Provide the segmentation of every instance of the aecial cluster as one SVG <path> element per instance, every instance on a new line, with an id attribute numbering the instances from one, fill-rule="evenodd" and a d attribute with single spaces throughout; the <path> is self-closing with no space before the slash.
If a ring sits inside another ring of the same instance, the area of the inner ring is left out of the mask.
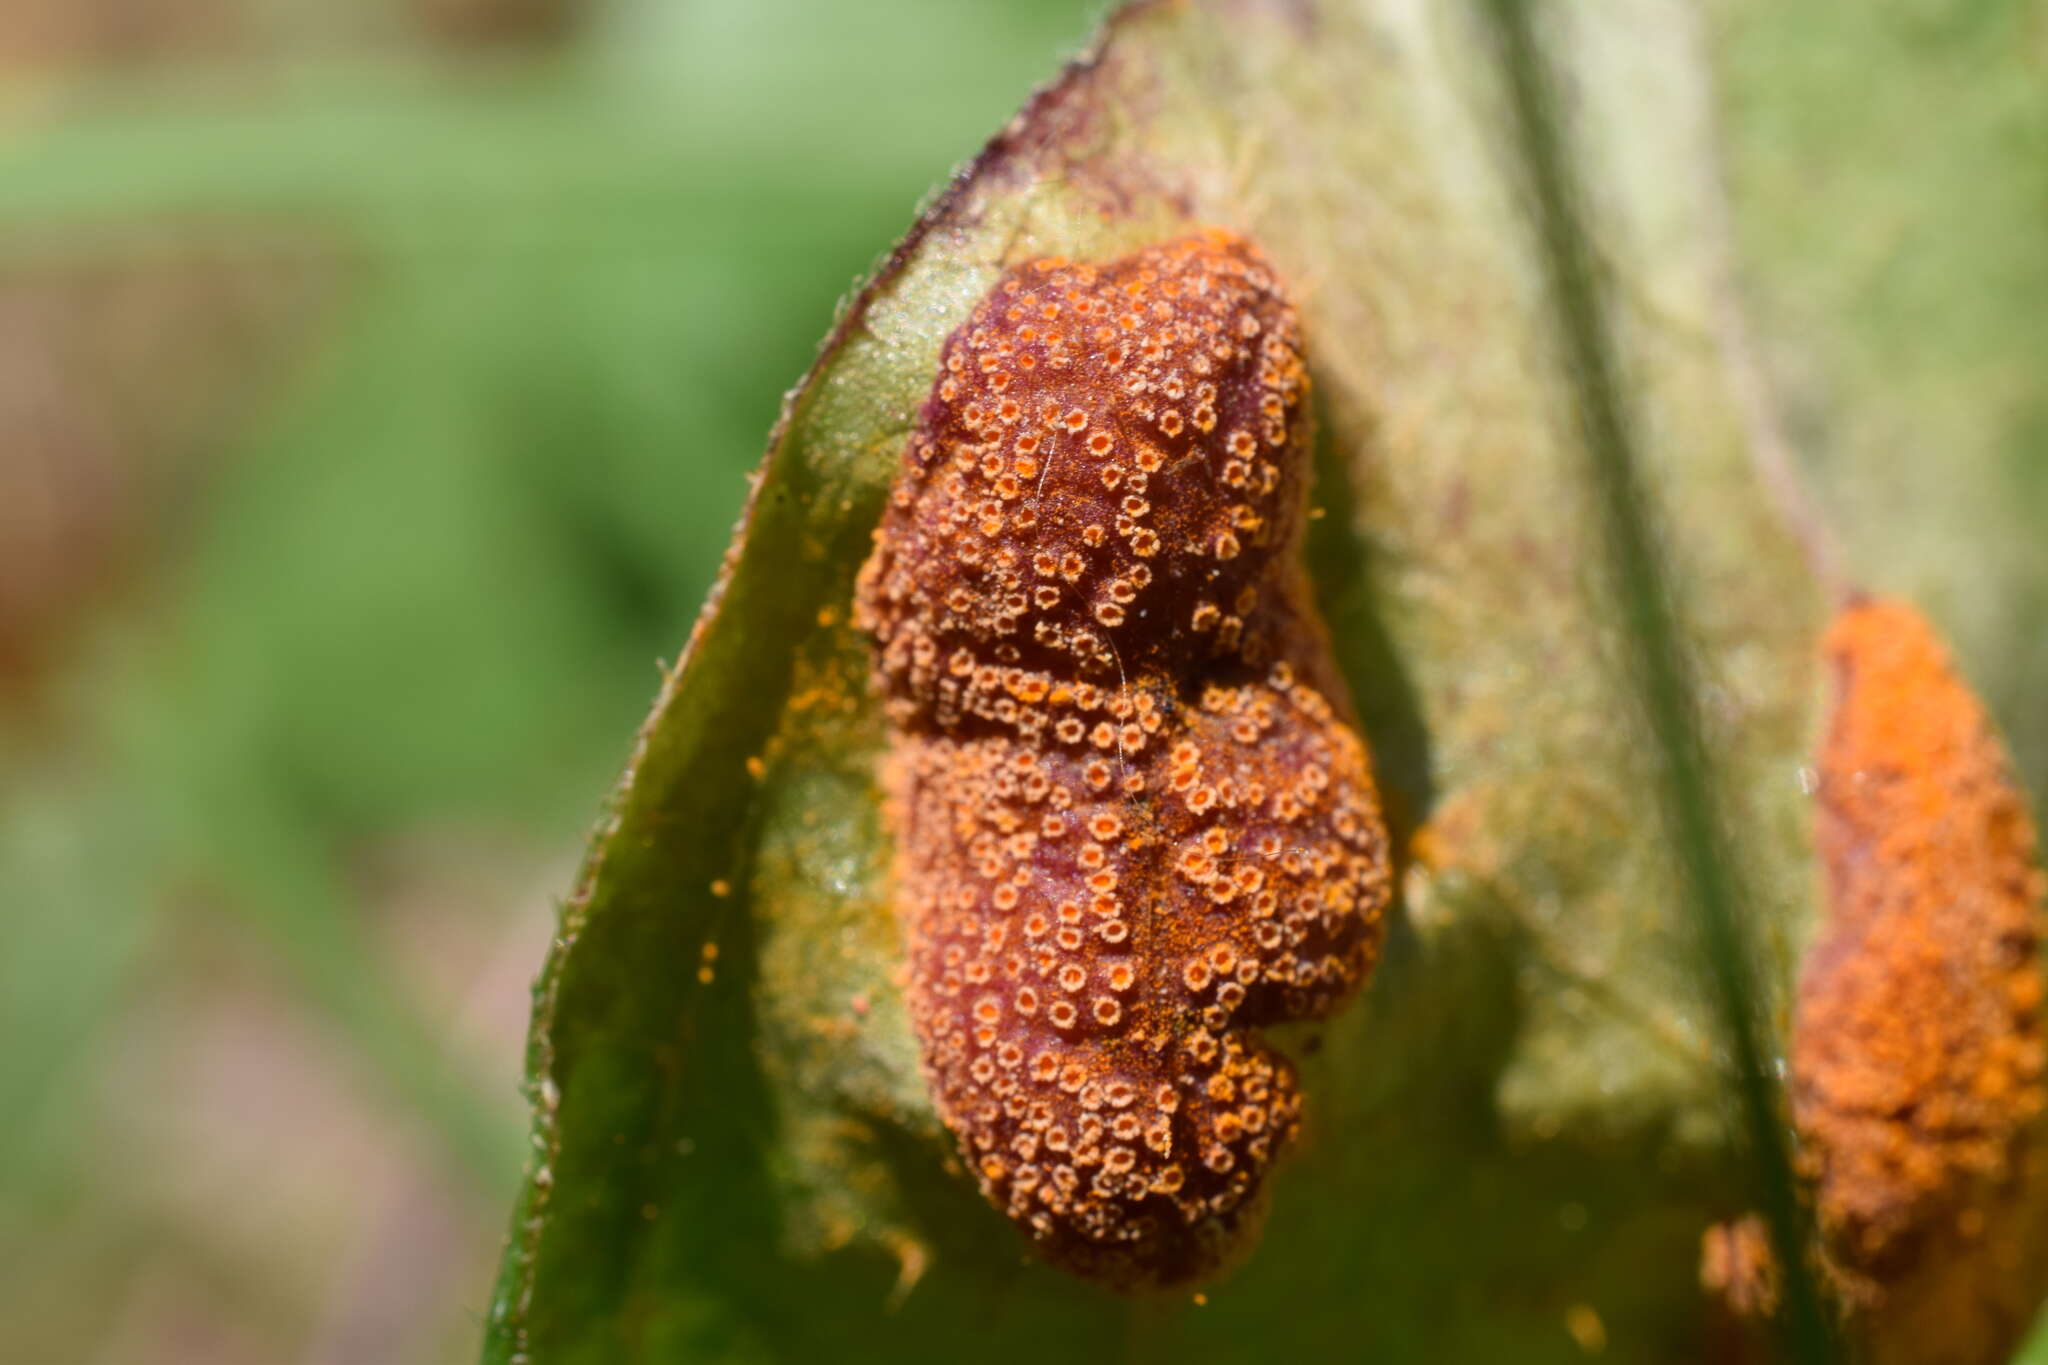
<path id="1" fill-rule="evenodd" d="M 1929 1257 L 1954 1257 L 1956 1244 L 1987 1236 L 1987 1210 L 2011 1205 L 2024 1134 L 2044 1106 L 2043 982 L 2039 958 L 2043 886 L 2033 826 L 1989 717 L 1922 616 L 1905 603 L 1869 598 L 1841 612 L 1822 645 L 1836 692 L 1818 762 L 1815 839 L 1826 882 L 1827 922 L 1801 973 L 1791 1046 L 1792 1100 L 1828 1259 L 1852 1297 L 1876 1293 Z"/>
<path id="2" fill-rule="evenodd" d="M 1334 701 L 1336 675 L 1299 566 L 1310 450 L 1308 387 L 1296 317 L 1260 252 L 1240 236 L 1214 230 L 1101 264 L 1035 260 L 1007 273 L 947 342 L 858 587 L 857 622 L 870 633 L 892 740 L 884 775 L 895 839 L 910 1009 L 934 1103 L 982 1190 L 1054 1263 L 1125 1289 L 1180 1283 L 1217 1268 L 1256 1225 L 1264 1176 L 1301 1126 L 1303 1099 L 1293 1068 L 1257 1036 L 1261 1025 L 1325 1016 L 1358 990 L 1376 959 L 1389 892 L 1386 840 L 1364 746 Z"/>

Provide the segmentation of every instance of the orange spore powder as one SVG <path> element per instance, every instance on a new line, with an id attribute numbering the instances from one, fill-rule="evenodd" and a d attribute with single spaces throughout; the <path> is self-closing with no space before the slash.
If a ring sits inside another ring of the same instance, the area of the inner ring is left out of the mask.
<path id="1" fill-rule="evenodd" d="M 1702 1287 L 1740 1317 L 1768 1318 L 1776 1312 L 1781 1290 L 1777 1265 L 1770 1247 L 1768 1231 L 1760 1216 L 1753 1213 L 1709 1227 L 1702 1239 L 1699 1274 Z"/>
<path id="2" fill-rule="evenodd" d="M 1125 1289 L 1181 1284 L 1217 1268 L 1253 1231 L 1264 1175 L 1299 1129 L 1303 1102 L 1292 1066 L 1257 1037 L 1260 1025 L 1325 1016 L 1360 988 L 1377 955 L 1389 891 L 1386 839 L 1363 745 L 1333 701 L 1335 672 L 1299 566 L 1311 439 L 1297 318 L 1260 252 L 1241 237 L 1213 230 L 1099 265 L 1040 259 L 1009 271 L 947 342 L 857 589 L 857 622 L 874 637 L 877 679 L 894 735 L 883 775 L 896 842 L 910 1013 L 934 1103 L 983 1192 L 1057 1265 Z"/>
<path id="3" fill-rule="evenodd" d="M 2038 960 L 2042 887 L 2033 828 L 1990 720 L 1924 619 L 1904 603 L 1866 599 L 1841 612 L 1823 643 L 1836 694 L 1818 763 L 1817 849 L 1825 871 L 1827 918 L 1800 976 L 1791 1052 L 1793 1106 L 1829 1261 L 1851 1293 L 1896 1279 L 1959 1233 L 1978 1227 L 2019 1157 L 2021 1133 L 2043 1109 L 2042 977 Z"/>

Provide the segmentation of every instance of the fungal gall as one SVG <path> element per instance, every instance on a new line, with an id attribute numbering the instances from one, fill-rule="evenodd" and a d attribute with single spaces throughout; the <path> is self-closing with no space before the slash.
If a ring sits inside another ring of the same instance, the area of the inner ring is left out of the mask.
<path id="1" fill-rule="evenodd" d="M 1214 1270 L 1255 1231 L 1264 1177 L 1299 1129 L 1303 1102 L 1293 1067 L 1258 1037 L 1262 1025 L 1326 1016 L 1360 988 L 1377 956 L 1390 887 L 1385 836 L 1363 744 L 1347 720 L 1299 560 L 1310 450 L 1308 387 L 1296 317 L 1262 255 L 1242 237 L 1213 230 L 1098 265 L 1039 259 L 1006 273 L 947 342 L 857 589 L 857 622 L 873 636 L 876 678 L 893 734 L 883 776 L 896 843 L 910 1014 L 934 1103 L 984 1192 L 1054 1264 L 1125 1290 L 1181 1283 Z"/>
<path id="2" fill-rule="evenodd" d="M 2039 951 L 2043 886 L 2033 826 L 1989 717 L 1922 616 L 1903 602 L 1863 599 L 1841 611 L 1822 643 L 1834 694 L 1816 766 L 1815 844 L 1824 875 L 1825 921 L 1801 968 L 1791 1042 L 1791 1098 L 1804 1172 L 1812 1183 L 1824 1266 L 1847 1306 L 1878 1325 L 1879 1358 L 1920 1359 L 1911 1343 L 1939 1343 L 1939 1359 L 2001 1359 L 2039 1297 L 2048 1230 L 2039 1144 L 2044 1068 Z"/>

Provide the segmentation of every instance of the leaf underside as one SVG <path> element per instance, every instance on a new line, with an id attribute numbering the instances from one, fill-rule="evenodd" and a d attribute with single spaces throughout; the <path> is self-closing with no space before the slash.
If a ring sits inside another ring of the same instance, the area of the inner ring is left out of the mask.
<path id="1" fill-rule="evenodd" d="M 1361 0 L 1133 4 L 942 193 L 842 315 L 775 432 L 719 586 L 655 706 L 572 896 L 538 989 L 529 1063 L 535 1146 L 487 1330 L 487 1361 L 786 1360 L 857 1346 L 887 1359 L 1244 1359 L 1251 1350 L 1451 1361 L 1579 1360 L 1594 1328 L 1614 1360 L 1698 1359 L 1719 1331 L 1696 1284 L 1700 1232 L 1743 1208 L 1746 1186 L 1729 1134 L 1726 1079 L 1653 815 L 1652 783 L 1597 570 L 1596 534 L 1479 30 L 1464 9 Z M 1301 304 L 1322 419 L 1310 567 L 1367 735 L 1403 862 L 1400 916 L 1367 997 L 1332 1022 L 1279 1040 L 1302 1065 L 1310 1109 L 1303 1143 L 1278 1174 L 1261 1247 L 1206 1295 L 1126 1300 L 1039 1266 L 962 1172 L 926 1101 L 902 1005 L 874 761 L 885 738 L 848 613 L 853 580 L 942 341 L 1004 268 L 1037 255 L 1106 258 L 1207 222 L 1237 227 L 1260 241 Z M 1729 252 L 1697 16 L 1676 0 L 1635 0 L 1562 35 L 1578 141 L 1674 575 L 1706 687 L 1707 720 L 1757 904 L 1765 983 L 1780 1002 L 1814 914 L 1799 764 L 1810 746 L 1817 689 L 1810 653 L 1825 597 L 1754 464 L 1724 305 Z"/>

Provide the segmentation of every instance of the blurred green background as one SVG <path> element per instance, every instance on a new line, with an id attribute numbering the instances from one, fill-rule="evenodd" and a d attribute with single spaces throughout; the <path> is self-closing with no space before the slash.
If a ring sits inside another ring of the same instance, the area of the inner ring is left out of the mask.
<path id="1" fill-rule="evenodd" d="M 26 1362 L 417 1362 L 470 1360 L 521 1153 L 525 1109 L 516 1089 L 529 986 L 581 841 L 711 577 L 782 392 L 803 372 L 839 298 L 909 223 L 915 204 L 1085 38 L 1100 0 L 41 0 L 0 3 L 0 899 L 11 928 L 0 966 L 0 1358 Z"/>

